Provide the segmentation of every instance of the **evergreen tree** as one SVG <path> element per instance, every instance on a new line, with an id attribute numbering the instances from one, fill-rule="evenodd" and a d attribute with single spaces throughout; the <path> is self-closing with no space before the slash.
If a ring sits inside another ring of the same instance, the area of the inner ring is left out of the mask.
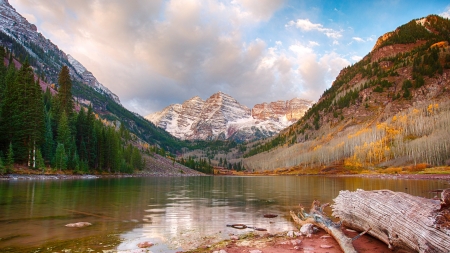
<path id="1" fill-rule="evenodd" d="M 55 169 L 64 170 L 67 168 L 67 156 L 65 152 L 64 144 L 60 143 L 58 143 L 54 159 L 54 165 L 53 165 Z"/>
<path id="2" fill-rule="evenodd" d="M 16 127 L 20 123 L 15 115 L 18 111 L 15 101 L 17 98 L 18 92 L 14 83 L 16 72 L 14 67 L 9 67 L 5 77 L 5 89 L 3 93 L 3 99 L 1 102 L 1 106 L 0 129 L 2 134 L 0 135 L 2 147 L 3 150 L 7 150 L 12 139 L 14 135 Z"/>
<path id="3" fill-rule="evenodd" d="M 50 112 L 45 113 L 45 129 L 44 140 L 42 148 L 42 152 L 43 156 L 46 161 L 53 161 L 54 149 L 55 151 L 53 135 Z"/>
<path id="4" fill-rule="evenodd" d="M 13 146 L 11 142 L 9 145 L 9 147 L 6 160 L 6 172 L 8 172 L 12 171 L 14 163 L 14 155 Z"/>
<path id="5" fill-rule="evenodd" d="M 8 103 L 10 107 L 9 116 L 3 120 L 9 121 L 8 126 L 10 129 L 9 136 L 9 140 L 12 141 L 16 156 L 16 162 L 23 162 L 28 161 L 29 166 L 31 161 L 34 161 L 34 157 L 36 145 L 40 140 L 42 132 L 41 124 L 43 108 L 39 102 L 42 99 L 40 91 L 36 86 L 37 85 L 34 79 L 34 73 L 28 62 L 25 62 L 17 73 L 13 86 L 11 90 L 12 92 L 5 97 L 5 103 Z"/>
<path id="6" fill-rule="evenodd" d="M 2 157 L 0 155 L 0 175 L 2 175 L 6 173 L 6 169 L 4 165 Z"/>
<path id="7" fill-rule="evenodd" d="M 42 173 L 44 173 L 45 169 L 45 164 L 44 159 L 40 150 L 41 149 L 37 149 L 36 152 L 36 167 L 38 170 L 42 170 Z"/>
<path id="8" fill-rule="evenodd" d="M 69 68 L 67 66 L 63 66 L 59 74 L 58 79 L 58 83 L 59 85 L 57 98 L 60 106 L 61 113 L 64 112 L 66 113 L 67 117 L 71 117 L 73 114 L 74 105 L 73 100 L 72 93 L 71 88 L 72 90 L 72 84 L 70 76 Z"/>
<path id="9" fill-rule="evenodd" d="M 65 112 L 63 112 L 59 121 L 57 132 L 57 142 L 64 145 L 65 149 L 65 152 L 68 153 L 69 151 L 70 144 L 71 140 L 71 136 L 68 119 Z"/>
<path id="10" fill-rule="evenodd" d="M 4 47 L 0 46 L 0 61 L 1 59 L 0 66 L 0 102 L 3 98 L 3 93 L 6 87 L 5 79 L 3 78 L 6 74 L 7 70 L 7 68 L 4 63 L 4 59 L 6 56 Z"/>
<path id="11" fill-rule="evenodd" d="M 29 162 L 32 167 L 36 169 L 36 151 L 44 140 L 45 126 L 44 118 L 45 120 L 45 115 L 43 99 L 43 93 L 41 88 L 39 84 L 39 79 L 32 86 L 30 90 L 32 93 L 30 96 L 29 111 L 30 109 L 30 124 L 29 133 L 30 145 L 29 149 L 30 157 L 31 158 Z"/>

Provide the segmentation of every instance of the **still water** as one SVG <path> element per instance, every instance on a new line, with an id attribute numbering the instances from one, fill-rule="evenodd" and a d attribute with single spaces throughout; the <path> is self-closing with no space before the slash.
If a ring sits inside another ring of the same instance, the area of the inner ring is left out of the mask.
<path id="1" fill-rule="evenodd" d="M 313 200 L 317 199 L 324 203 L 329 202 L 338 195 L 340 190 L 351 190 L 362 189 L 366 190 L 387 189 L 406 192 L 413 195 L 431 198 L 430 190 L 449 188 L 449 182 L 438 180 L 414 180 L 305 176 L 274 177 L 207 177 L 123 178 L 68 180 L 0 181 L 0 252 L 55 252 L 70 249 L 74 252 L 81 252 L 91 249 L 95 252 L 101 252 L 105 249 L 128 250 L 136 249 L 139 242 L 149 241 L 157 244 L 151 248 L 151 252 L 177 252 L 228 238 L 230 233 L 237 234 L 249 232 L 251 229 L 237 230 L 225 225 L 239 223 L 266 229 L 271 233 L 290 230 L 294 227 L 288 216 L 288 210 L 295 210 L 299 204 L 309 206 Z M 84 228 L 69 228 L 64 225 L 80 221 L 91 222 L 92 226 Z M 271 219 L 264 218 L 263 214 L 278 214 L 278 217 Z M 119 239 L 121 243 L 114 242 Z"/>

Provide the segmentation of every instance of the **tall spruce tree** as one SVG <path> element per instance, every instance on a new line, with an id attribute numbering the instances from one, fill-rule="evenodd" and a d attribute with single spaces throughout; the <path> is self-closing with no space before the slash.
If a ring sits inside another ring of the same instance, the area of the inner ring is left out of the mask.
<path id="1" fill-rule="evenodd" d="M 31 93 L 29 102 L 30 118 L 30 122 L 29 137 L 30 141 L 29 152 L 29 163 L 33 168 L 37 168 L 36 162 L 37 156 L 36 151 L 44 141 L 45 125 L 44 118 L 45 120 L 45 112 L 43 98 L 43 93 L 39 83 L 41 81 L 38 79 L 32 86 L 30 90 Z"/>
<path id="2" fill-rule="evenodd" d="M 17 72 L 14 83 L 8 83 L 2 111 L 7 108 L 8 114 L 2 116 L 7 130 L 6 134 L 8 139 L 13 145 L 16 162 L 28 162 L 28 164 L 35 159 L 35 152 L 36 145 L 41 139 L 43 131 L 43 113 L 42 92 L 39 85 L 34 80 L 34 73 L 27 60 Z"/>
<path id="3" fill-rule="evenodd" d="M 2 150 L 7 150 L 14 134 L 15 128 L 18 123 L 14 116 L 17 111 L 15 101 L 18 92 L 15 85 L 16 70 L 11 64 L 7 71 L 6 75 L 4 79 L 5 83 L 5 89 L 3 92 L 3 98 L 0 105 L 1 106 L 0 129 L 1 133 L 0 137 L 0 141 Z"/>
<path id="4" fill-rule="evenodd" d="M 42 152 L 44 159 L 44 160 L 49 162 L 53 160 L 55 145 L 53 135 L 51 119 L 51 114 L 48 110 L 45 114 L 45 128 L 44 141 L 42 147 Z"/>
<path id="5" fill-rule="evenodd" d="M 67 154 L 71 151 L 69 151 L 71 142 L 71 135 L 68 118 L 65 112 L 63 112 L 60 119 L 58 124 L 57 135 L 57 141 L 58 145 L 63 144 L 65 149 L 65 153 Z"/>
<path id="6" fill-rule="evenodd" d="M 63 66 L 59 74 L 58 79 L 58 85 L 59 83 L 57 99 L 58 98 L 60 113 L 65 112 L 66 114 L 69 118 L 73 115 L 74 109 L 74 105 L 71 88 L 72 90 L 72 82 L 70 76 L 69 68 L 67 66 Z"/>

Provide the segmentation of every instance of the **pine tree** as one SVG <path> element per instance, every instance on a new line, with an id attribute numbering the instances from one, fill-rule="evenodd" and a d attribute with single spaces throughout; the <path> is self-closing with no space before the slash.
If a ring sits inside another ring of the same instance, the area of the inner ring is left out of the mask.
<path id="1" fill-rule="evenodd" d="M 2 148 L 4 150 L 6 150 L 11 142 L 15 132 L 16 127 L 20 123 L 15 116 L 15 114 L 17 111 L 17 106 L 15 102 L 18 92 L 14 83 L 16 72 L 14 67 L 9 67 L 5 77 L 5 89 L 3 93 L 3 99 L 1 102 L 1 109 L 0 126 L 0 130 L 2 134 L 0 135 Z"/>
<path id="2" fill-rule="evenodd" d="M 0 175 L 2 175 L 6 173 L 6 169 L 4 165 L 2 157 L 0 155 Z"/>
<path id="3" fill-rule="evenodd" d="M 4 59 L 6 55 L 5 52 L 5 48 L 2 46 L 0 46 L 0 78 L 1 76 L 0 81 L 0 102 L 3 98 L 3 93 L 6 87 L 5 80 L 3 77 L 5 76 L 7 71 L 7 68 L 4 63 Z"/>
<path id="4" fill-rule="evenodd" d="M 57 132 L 57 142 L 64 145 L 65 149 L 65 152 L 68 153 L 69 151 L 70 144 L 71 140 L 71 136 L 68 119 L 65 112 L 63 112 L 59 121 Z"/>
<path id="5" fill-rule="evenodd" d="M 14 164 L 14 155 L 13 146 L 11 142 L 10 142 L 8 151 L 6 161 L 6 168 L 7 172 L 8 172 L 12 171 Z"/>
<path id="6" fill-rule="evenodd" d="M 37 149 L 36 152 L 36 167 L 38 170 L 42 170 L 42 173 L 46 172 L 45 171 L 45 164 L 44 159 L 40 150 L 41 149 Z"/>
<path id="7" fill-rule="evenodd" d="M 45 116 L 45 112 L 43 100 L 43 93 L 41 88 L 39 84 L 39 79 L 32 86 L 30 90 L 32 93 L 30 96 L 29 106 L 30 114 L 30 126 L 29 133 L 30 143 L 29 152 L 31 158 L 29 162 L 35 169 L 36 166 L 36 150 L 40 146 L 44 139 L 45 127 L 45 121 L 44 123 Z"/>
<path id="8" fill-rule="evenodd" d="M 72 93 L 71 88 L 72 90 L 72 84 L 70 76 L 69 68 L 67 66 L 63 66 L 59 74 L 58 79 L 59 88 L 58 89 L 58 94 L 57 96 L 60 107 L 61 113 L 64 112 L 66 113 L 67 117 L 71 117 L 73 114 L 74 105 L 73 100 Z"/>
<path id="9" fill-rule="evenodd" d="M 42 152 L 43 156 L 46 161 L 52 161 L 53 159 L 55 146 L 53 136 L 50 111 L 45 114 L 45 129 L 44 140 L 42 148 Z"/>
<path id="10" fill-rule="evenodd" d="M 9 67 L 4 80 L 5 87 L 1 107 L 0 130 L 2 133 L 0 142 L 3 148 L 10 143 L 13 144 L 16 162 L 23 162 L 27 161 L 30 166 L 35 159 L 35 150 L 42 140 L 43 130 L 43 113 L 42 92 L 39 84 L 34 81 L 34 73 L 27 61 L 22 66 L 19 71 L 16 71 L 12 63 Z"/>
<path id="11" fill-rule="evenodd" d="M 67 156 L 65 152 L 64 144 L 60 143 L 58 143 L 54 159 L 54 167 L 55 169 L 64 170 L 67 168 Z"/>

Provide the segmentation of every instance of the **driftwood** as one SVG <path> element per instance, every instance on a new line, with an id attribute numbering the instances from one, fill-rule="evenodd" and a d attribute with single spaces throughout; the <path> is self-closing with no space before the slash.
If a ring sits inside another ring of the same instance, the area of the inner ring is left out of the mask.
<path id="1" fill-rule="evenodd" d="M 321 205 L 319 201 L 314 201 L 311 207 L 309 214 L 304 212 L 303 206 L 297 216 L 294 211 L 290 211 L 291 217 L 293 218 L 294 222 L 302 226 L 309 223 L 321 228 L 331 235 L 337 241 L 341 248 L 345 253 L 357 253 L 352 243 L 352 239 L 347 237 L 342 231 L 340 224 L 332 222 L 332 220 L 322 211 L 329 203 Z"/>
<path id="2" fill-rule="evenodd" d="M 446 201 L 441 202 L 438 200 L 429 199 L 413 196 L 405 193 L 386 190 L 368 191 L 358 190 L 355 192 L 345 191 L 341 191 L 337 197 L 333 206 L 333 216 L 340 218 L 342 224 L 355 230 L 363 231 L 372 228 L 368 233 L 387 244 L 390 249 L 404 249 L 408 251 L 423 252 L 450 252 L 450 232 L 449 228 L 450 216 L 450 211 L 446 205 Z"/>

